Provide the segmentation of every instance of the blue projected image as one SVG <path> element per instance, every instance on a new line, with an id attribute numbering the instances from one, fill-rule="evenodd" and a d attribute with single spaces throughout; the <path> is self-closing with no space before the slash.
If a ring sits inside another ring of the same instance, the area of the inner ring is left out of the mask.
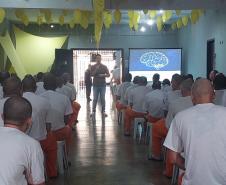
<path id="1" fill-rule="evenodd" d="M 129 67 L 129 71 L 157 71 L 155 72 L 162 71 L 181 71 L 181 49 L 130 49 Z"/>

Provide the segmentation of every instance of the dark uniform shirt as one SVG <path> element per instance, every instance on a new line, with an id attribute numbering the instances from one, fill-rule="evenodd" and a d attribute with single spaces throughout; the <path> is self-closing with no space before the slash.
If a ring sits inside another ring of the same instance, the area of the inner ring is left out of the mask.
<path id="1" fill-rule="evenodd" d="M 91 74 L 94 78 L 93 79 L 93 85 L 96 86 L 102 86 L 106 85 L 106 81 L 105 77 L 101 77 L 98 75 L 103 74 L 109 74 L 109 70 L 108 70 L 107 66 L 106 66 L 102 64 L 96 64 L 92 66 L 91 69 Z"/>

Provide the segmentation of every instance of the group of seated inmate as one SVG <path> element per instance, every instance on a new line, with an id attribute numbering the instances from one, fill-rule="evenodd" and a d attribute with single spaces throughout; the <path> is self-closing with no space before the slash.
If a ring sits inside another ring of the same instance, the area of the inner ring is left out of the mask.
<path id="1" fill-rule="evenodd" d="M 0 156 L 0 185 L 14 185 L 18 184 L 23 185 L 45 185 L 45 175 L 51 178 L 56 178 L 58 175 L 57 164 L 57 141 L 65 141 L 66 145 L 67 153 L 69 152 L 73 126 L 76 124 L 80 106 L 76 101 L 76 92 L 75 88 L 70 82 L 70 75 L 66 73 L 57 77 L 51 73 L 39 73 L 34 77 L 31 75 L 26 75 L 22 81 L 15 74 L 11 75 L 7 72 L 1 72 L 0 75 L 0 112 L 2 116 L 0 119 L 0 145 L 1 149 Z"/>
<path id="2" fill-rule="evenodd" d="M 135 76 L 132 83 L 132 77 L 130 73 L 125 77 L 125 81 L 118 87 L 116 107 L 118 111 L 124 111 L 124 136 L 130 136 L 133 122 L 135 118 L 144 118 L 148 122 L 152 124 L 152 140 L 151 149 L 152 153 L 151 160 L 162 161 L 162 150 L 163 146 L 167 148 L 166 152 L 165 167 L 163 174 L 170 179 L 173 173 L 173 166 L 176 165 L 180 168 L 180 175 L 178 179 L 178 184 L 189 185 L 221 185 L 226 184 L 226 92 L 226 78 L 223 74 L 216 71 L 212 71 L 208 79 L 199 77 L 194 81 L 192 74 L 184 75 L 174 74 L 170 82 L 167 78 L 160 83 L 160 75 L 156 73 L 153 77 L 153 84 L 149 85 L 146 77 Z"/>

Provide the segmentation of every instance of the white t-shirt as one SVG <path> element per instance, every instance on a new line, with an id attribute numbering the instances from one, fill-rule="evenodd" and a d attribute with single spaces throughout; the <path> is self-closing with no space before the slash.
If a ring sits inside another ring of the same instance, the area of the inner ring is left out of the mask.
<path id="1" fill-rule="evenodd" d="M 226 117 L 226 108 L 209 103 L 210 104 L 200 104 L 183 111 L 177 114 L 172 122 L 171 126 L 165 141 L 164 146 L 178 153 L 184 152 L 185 162 L 185 166 L 186 170 L 185 175 L 183 179 L 183 185 L 226 185 Z"/>
<path id="2" fill-rule="evenodd" d="M 40 141 L 46 139 L 47 132 L 46 129 L 46 120 L 48 116 L 50 108 L 51 107 L 49 102 L 45 99 L 31 92 L 25 92 L 23 95 L 23 97 L 27 99 L 31 104 L 32 106 L 32 124 L 30 128 L 29 130 L 28 128 L 27 134 L 33 138 Z"/>
<path id="3" fill-rule="evenodd" d="M 112 71 L 112 76 L 114 80 L 120 80 L 120 68 L 117 68 Z"/>
<path id="4" fill-rule="evenodd" d="M 1 114 L 0 119 L 0 127 L 3 127 L 4 126 L 4 122 L 2 118 L 3 110 L 5 102 L 8 98 L 7 96 L 6 98 L 0 99 L 0 116 Z"/>
<path id="5" fill-rule="evenodd" d="M 76 95 L 77 93 L 74 85 L 68 82 L 66 84 L 64 84 L 72 89 L 72 99 L 75 100 L 76 99 Z"/>
<path id="6" fill-rule="evenodd" d="M 60 92 L 59 93 L 64 95 L 68 97 L 72 102 L 75 98 L 73 95 L 73 91 L 72 88 L 69 87 L 65 85 L 64 84 L 61 88 L 57 88 L 56 91 L 56 92 Z"/>
<path id="7" fill-rule="evenodd" d="M 120 102 L 125 105 L 126 105 L 127 102 L 126 101 L 124 96 L 127 89 L 128 88 L 133 85 L 132 84 L 131 82 L 122 82 L 124 83 L 120 84 L 116 94 L 118 96 L 120 96 Z"/>
<path id="8" fill-rule="evenodd" d="M 181 93 L 181 91 L 180 90 L 177 90 L 173 91 L 168 91 L 166 94 L 164 99 L 165 109 L 166 110 L 168 111 L 168 108 L 169 104 L 178 98 L 182 96 Z"/>
<path id="9" fill-rule="evenodd" d="M 167 115 L 165 123 L 167 128 L 169 129 L 172 121 L 175 116 L 178 112 L 182 111 L 193 106 L 192 99 L 191 101 L 191 96 L 186 96 L 188 97 L 180 97 L 174 101 L 169 104 L 168 114 Z"/>
<path id="10" fill-rule="evenodd" d="M 224 100 L 225 90 L 215 90 L 215 98 L 214 102 L 216 105 L 220 105 L 224 106 Z"/>
<path id="11" fill-rule="evenodd" d="M 129 105 L 132 104 L 132 109 L 137 112 L 141 112 L 143 113 L 147 111 L 144 108 L 144 102 L 146 101 L 145 99 L 145 95 L 150 92 L 150 89 L 148 87 L 144 86 L 139 86 L 131 90 L 131 94 L 129 95 L 128 100 Z"/>
<path id="12" fill-rule="evenodd" d="M 49 90 L 40 95 L 43 97 L 50 103 L 51 107 L 49 112 L 50 112 L 47 117 L 46 122 L 51 123 L 51 129 L 54 131 L 62 128 L 65 127 L 64 118 L 64 116 L 72 114 L 73 112 L 72 108 L 71 103 L 68 97 L 57 92 L 50 90 Z"/>
<path id="13" fill-rule="evenodd" d="M 160 118 L 164 117 L 164 102 L 163 104 L 164 95 L 162 91 L 158 89 L 154 90 L 146 94 L 144 103 L 144 107 L 145 111 L 148 111 L 151 116 L 156 118 Z"/>
<path id="14" fill-rule="evenodd" d="M 125 96 L 124 94 L 124 99 L 126 103 L 127 106 L 128 104 L 129 97 L 131 93 L 134 88 L 138 87 L 138 85 L 137 84 L 133 84 L 132 82 L 132 85 L 126 89 Z"/>
<path id="15" fill-rule="evenodd" d="M 44 83 L 42 82 L 37 82 L 36 84 L 37 88 L 35 94 L 39 95 L 45 92 L 46 91 L 44 87 L 43 88 Z"/>
<path id="16" fill-rule="evenodd" d="M 24 133 L 14 128 L 2 127 L 0 129 L 0 146 L 1 150 L 0 155 L 0 185 L 27 185 L 27 180 L 31 184 L 40 184 L 45 182 L 44 171 L 44 159 L 42 150 L 39 143 L 35 140 Z"/>

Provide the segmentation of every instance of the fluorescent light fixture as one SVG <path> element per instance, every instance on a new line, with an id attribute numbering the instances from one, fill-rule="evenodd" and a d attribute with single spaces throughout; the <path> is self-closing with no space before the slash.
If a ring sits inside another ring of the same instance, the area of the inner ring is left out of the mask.
<path id="1" fill-rule="evenodd" d="M 141 32 L 145 32 L 146 30 L 146 29 L 143 25 L 140 29 Z"/>
<path id="2" fill-rule="evenodd" d="M 51 28 L 54 28 L 54 25 L 50 25 Z"/>
<path id="3" fill-rule="evenodd" d="M 147 21 L 147 24 L 151 26 L 154 24 L 154 20 L 151 19 Z"/>
<path id="4" fill-rule="evenodd" d="M 159 10 L 159 13 L 162 14 L 164 13 L 164 10 L 160 9 L 162 10 Z"/>

